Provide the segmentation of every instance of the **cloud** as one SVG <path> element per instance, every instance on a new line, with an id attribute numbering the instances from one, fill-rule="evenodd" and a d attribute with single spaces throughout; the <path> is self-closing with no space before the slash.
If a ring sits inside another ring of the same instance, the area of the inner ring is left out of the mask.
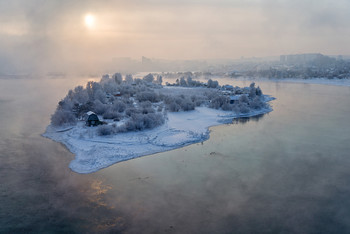
<path id="1" fill-rule="evenodd" d="M 350 2 L 342 0 L 339 1 L 323 0 L 316 1 L 312 0 L 308 1 L 298 0 L 290 1 L 282 0 L 278 1 L 274 0 L 267 0 L 261 5 L 265 16 L 268 20 L 268 22 L 280 28 L 284 27 L 288 28 L 295 25 L 299 27 L 301 30 L 308 31 L 313 31 L 318 30 L 321 28 L 325 28 L 337 30 L 339 29 L 343 30 L 345 27 L 350 17 L 348 13 L 350 9 Z"/>

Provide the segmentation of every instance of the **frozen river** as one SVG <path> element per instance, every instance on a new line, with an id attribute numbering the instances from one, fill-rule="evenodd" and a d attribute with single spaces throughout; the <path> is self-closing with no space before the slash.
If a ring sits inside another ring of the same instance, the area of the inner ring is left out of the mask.
<path id="1" fill-rule="evenodd" d="M 72 79 L 13 80 L 0 79 L 0 186 L 0 233 L 57 233 L 61 232 L 80 233 L 90 232 L 161 233 L 340 233 L 350 232 L 350 159 L 349 155 L 350 149 L 350 87 L 295 83 L 282 83 L 271 81 L 256 82 L 265 93 L 277 98 L 272 104 L 274 111 L 259 118 L 237 120 L 232 124 L 213 127 L 208 141 L 169 151 L 120 163 L 91 174 L 83 175 L 72 172 L 67 166 L 74 156 L 60 144 L 41 137 L 58 102 L 70 88 L 86 83 L 86 79 Z M 249 86 L 249 81 L 221 80 L 222 84 L 228 83 L 240 86 Z"/>

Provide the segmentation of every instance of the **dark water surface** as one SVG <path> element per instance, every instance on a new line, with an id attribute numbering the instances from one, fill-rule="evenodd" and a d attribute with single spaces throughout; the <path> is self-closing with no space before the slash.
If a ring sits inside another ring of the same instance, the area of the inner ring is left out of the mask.
<path id="1" fill-rule="evenodd" d="M 202 144 L 196 144 L 176 150 L 140 158 L 117 164 L 92 174 L 82 175 L 69 170 L 68 165 L 74 156 L 63 146 L 41 136 L 58 101 L 73 87 L 86 81 L 74 79 L 43 80 L 0 80 L 0 233 L 291 233 L 350 233 L 350 87 L 267 82 L 258 83 L 264 92 L 278 98 L 272 102 L 274 111 L 259 118 L 239 119 L 232 124 L 213 127 L 210 139 Z M 229 81 L 235 85 L 242 86 L 250 83 Z"/>

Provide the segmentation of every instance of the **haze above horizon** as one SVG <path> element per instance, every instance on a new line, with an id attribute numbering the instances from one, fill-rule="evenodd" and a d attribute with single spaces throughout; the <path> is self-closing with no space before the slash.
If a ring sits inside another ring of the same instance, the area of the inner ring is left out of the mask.
<path id="1" fill-rule="evenodd" d="M 167 59 L 203 59 L 252 57 L 277 56 L 281 54 L 311 53 L 336 54 L 350 54 L 350 48 L 347 44 L 350 39 L 350 28 L 346 26 L 350 18 L 350 2 L 345 0 L 333 1 L 329 0 L 313 1 L 297 0 L 293 1 L 255 0 L 187 0 L 171 0 L 167 1 L 155 0 L 144 1 L 138 0 L 103 0 L 99 1 L 67 0 L 55 1 L 27 0 L 1 0 L 0 5 L 0 72 L 25 71 L 51 71 L 82 70 L 88 67 L 102 67 L 111 61 L 113 57 L 125 57 L 138 58 L 142 56 Z"/>

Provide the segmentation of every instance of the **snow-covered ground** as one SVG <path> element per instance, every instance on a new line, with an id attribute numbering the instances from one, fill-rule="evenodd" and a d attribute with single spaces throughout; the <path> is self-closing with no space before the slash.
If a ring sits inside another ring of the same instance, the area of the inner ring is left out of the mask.
<path id="1" fill-rule="evenodd" d="M 70 163 L 69 167 L 74 171 L 80 173 L 91 173 L 119 162 L 139 157 L 182 147 L 191 144 L 204 141 L 209 138 L 209 127 L 226 123 L 231 123 L 233 118 L 254 116 L 272 111 L 272 108 L 262 109 L 243 115 L 237 115 L 231 112 L 213 109 L 206 107 L 198 107 L 194 110 L 185 112 L 172 112 L 167 114 L 168 118 L 165 124 L 154 129 L 135 132 L 120 133 L 115 135 L 107 136 L 98 136 L 96 132 L 96 127 L 86 127 L 84 122 L 79 122 L 76 126 L 55 128 L 50 125 L 47 129 L 43 136 L 50 138 L 67 146 L 70 151 L 75 154 L 75 159 Z"/>

